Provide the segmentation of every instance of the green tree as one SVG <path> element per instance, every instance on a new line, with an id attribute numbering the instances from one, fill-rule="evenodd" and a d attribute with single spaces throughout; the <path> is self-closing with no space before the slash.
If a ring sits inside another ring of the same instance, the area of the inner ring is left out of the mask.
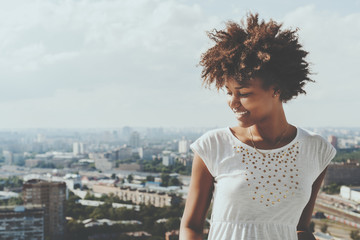
<path id="1" fill-rule="evenodd" d="M 349 159 L 358 159 L 359 163 L 360 161 L 360 150 L 354 150 L 350 152 L 347 151 L 349 150 L 343 149 L 345 150 L 339 149 L 337 152 L 337 153 L 333 160 L 335 162 L 344 162 Z"/>
<path id="2" fill-rule="evenodd" d="M 95 196 L 90 193 L 90 191 L 87 191 L 87 192 L 84 198 L 86 200 L 96 200 Z"/>
<path id="3" fill-rule="evenodd" d="M 9 199 L 8 204 L 8 205 L 12 206 L 13 205 L 22 205 L 24 202 L 22 196 L 18 196 L 20 197 L 11 198 Z"/>
<path id="4" fill-rule="evenodd" d="M 320 231 L 321 229 L 321 232 L 326 233 L 328 228 L 328 226 L 325 222 L 321 227 Z"/>
<path id="5" fill-rule="evenodd" d="M 88 235 L 86 229 L 82 223 L 79 223 L 75 221 L 69 221 L 66 226 L 67 228 L 66 238 L 64 239 L 71 240 L 86 240 L 88 239 Z"/>
<path id="6" fill-rule="evenodd" d="M 354 240 L 360 240 L 360 234 L 359 230 L 352 230 L 350 234 L 351 239 Z"/>
<path id="7" fill-rule="evenodd" d="M 168 183 L 168 186 L 181 186 L 181 183 L 179 179 L 175 177 L 171 177 Z"/>
<path id="8" fill-rule="evenodd" d="M 177 216 L 177 218 L 169 218 L 165 224 L 165 228 L 168 230 L 166 231 L 177 230 L 180 228 L 180 220 Z"/>
<path id="9" fill-rule="evenodd" d="M 127 178 L 127 179 L 130 184 L 133 180 L 133 178 L 132 174 L 129 174 Z"/>
<path id="10" fill-rule="evenodd" d="M 146 177 L 146 181 L 152 181 L 152 182 L 156 179 L 152 176 L 150 175 Z"/>
<path id="11" fill-rule="evenodd" d="M 161 186 L 165 186 L 164 187 L 168 186 L 170 178 L 170 175 L 166 173 L 162 173 L 161 175 L 161 179 L 162 181 Z"/>
<path id="12" fill-rule="evenodd" d="M 341 184 L 332 183 L 332 184 L 325 186 L 324 186 L 322 190 L 328 194 L 339 194 L 340 192 Z"/>

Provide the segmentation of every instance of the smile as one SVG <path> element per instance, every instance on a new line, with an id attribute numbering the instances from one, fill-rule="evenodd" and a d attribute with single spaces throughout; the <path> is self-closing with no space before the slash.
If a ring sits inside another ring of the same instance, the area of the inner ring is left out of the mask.
<path id="1" fill-rule="evenodd" d="M 240 115 L 244 115 L 248 113 L 248 111 L 240 111 L 237 109 L 232 109 L 234 113 Z"/>

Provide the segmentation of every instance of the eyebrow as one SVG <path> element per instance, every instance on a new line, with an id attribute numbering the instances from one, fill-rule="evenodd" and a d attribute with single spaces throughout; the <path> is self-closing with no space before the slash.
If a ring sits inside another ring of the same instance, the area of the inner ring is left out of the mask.
<path id="1" fill-rule="evenodd" d="M 235 89 L 239 89 L 246 88 L 249 86 L 242 86 L 238 87 L 235 87 Z M 228 87 L 226 86 L 224 87 L 228 89 Z"/>

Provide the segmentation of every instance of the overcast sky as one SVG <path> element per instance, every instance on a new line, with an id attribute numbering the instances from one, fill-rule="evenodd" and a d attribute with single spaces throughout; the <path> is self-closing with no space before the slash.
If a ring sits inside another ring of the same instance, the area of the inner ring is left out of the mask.
<path id="1" fill-rule="evenodd" d="M 261 18 L 272 18 L 294 28 L 299 27 L 300 41 L 310 53 L 309 57 L 316 82 L 306 85 L 307 95 L 299 97 L 286 104 L 285 108 L 289 122 L 303 127 L 360 127 L 360 0 L 334 1 L 237 0 L 232 1 L 111 0 L 15 0 L 0 2 L 0 128 L 115 128 L 124 126 L 173 127 L 218 127 L 236 125 L 235 117 L 226 105 L 225 94 L 202 88 L 200 76 L 201 68 L 197 66 L 200 56 L 211 44 L 206 35 L 206 31 L 216 28 L 222 28 L 227 20 L 239 21 L 250 11 L 259 13 Z"/>

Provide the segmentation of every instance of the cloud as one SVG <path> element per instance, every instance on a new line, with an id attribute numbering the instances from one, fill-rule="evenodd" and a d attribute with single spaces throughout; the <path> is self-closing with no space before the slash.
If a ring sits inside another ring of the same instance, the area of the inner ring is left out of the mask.
<path id="1" fill-rule="evenodd" d="M 0 121 L 1 126 L 31 127 L 52 126 L 57 127 L 133 125 L 152 126 L 210 126 L 236 123 L 221 95 L 200 88 L 200 68 L 196 67 L 201 53 L 211 45 L 205 34 L 207 30 L 224 27 L 224 21 L 231 19 L 236 21 L 240 19 L 239 13 L 254 8 L 248 3 L 232 1 L 220 7 L 217 2 L 158 0 L 133 0 L 110 1 L 106 0 L 58 1 L 39 0 L 35 2 L 19 0 L 2 3 L 0 9 L 0 110 L 4 116 Z M 289 5 L 279 13 L 270 3 L 258 1 L 254 6 L 269 10 L 265 14 L 270 17 L 273 10 L 287 25 L 300 27 L 300 38 L 310 53 L 309 60 L 314 63 L 313 70 L 318 74 L 314 76 L 317 83 L 307 86 L 308 96 L 299 98 L 289 105 L 289 117 L 296 120 L 300 125 L 313 125 L 315 118 L 308 118 L 317 114 L 312 106 L 317 106 L 325 111 L 316 124 L 325 119 L 332 119 L 329 124 L 341 124 L 341 117 L 330 116 L 336 106 L 336 114 L 354 119 L 353 124 L 360 119 L 349 116 L 349 108 L 344 106 L 350 102 L 358 103 L 356 89 L 360 87 L 356 80 L 360 69 L 356 66 L 360 47 L 358 42 L 359 36 L 359 14 L 338 13 L 336 9 L 323 10 L 317 5 L 308 5 L 296 8 Z M 308 109 L 308 113 L 300 117 L 296 109 Z"/>
<path id="2" fill-rule="evenodd" d="M 19 5 L 8 4 L 0 12 L 0 20 L 7 23 L 4 28 L 0 28 L 0 36 L 4 37 L 0 49 L 0 78 L 9 80 L 0 83 L 0 101 L 47 96 L 55 93 L 56 89 L 73 88 L 77 89 L 88 88 L 95 88 L 105 84 L 120 82 L 124 84 L 134 83 L 150 87 L 156 84 L 169 84 L 170 71 L 173 82 L 187 74 L 184 72 L 193 72 L 203 43 L 205 25 L 211 25 L 215 18 L 206 16 L 199 5 L 195 4 L 186 5 L 175 1 L 146 0 L 138 1 L 51 1 L 39 0 L 36 5 L 23 0 Z M 9 96 L 8 92 L 13 92 L 13 96 Z M 33 91 L 27 91 L 34 86 Z"/>
<path id="3" fill-rule="evenodd" d="M 323 10 L 313 5 L 309 5 L 298 8 L 289 13 L 283 18 L 287 26 L 298 26 L 300 29 L 299 34 L 305 48 L 310 52 L 309 59 L 312 63 L 313 72 L 317 73 L 313 77 L 316 82 L 315 84 L 311 84 L 307 87 L 308 95 L 295 100 L 295 104 L 291 104 L 288 110 L 290 114 L 296 121 L 305 123 L 309 126 L 320 126 L 324 125 L 341 126 L 357 126 L 360 119 L 360 115 L 355 112 L 351 106 L 360 106 L 360 100 L 357 96 L 360 85 L 358 79 L 360 75 L 360 71 L 358 57 L 360 54 L 360 32 L 355 29 L 360 29 L 360 13 L 340 14 L 335 11 Z M 301 114 L 297 113 L 296 108 L 302 109 Z M 316 116 L 316 118 L 308 117 L 310 116 Z"/>

